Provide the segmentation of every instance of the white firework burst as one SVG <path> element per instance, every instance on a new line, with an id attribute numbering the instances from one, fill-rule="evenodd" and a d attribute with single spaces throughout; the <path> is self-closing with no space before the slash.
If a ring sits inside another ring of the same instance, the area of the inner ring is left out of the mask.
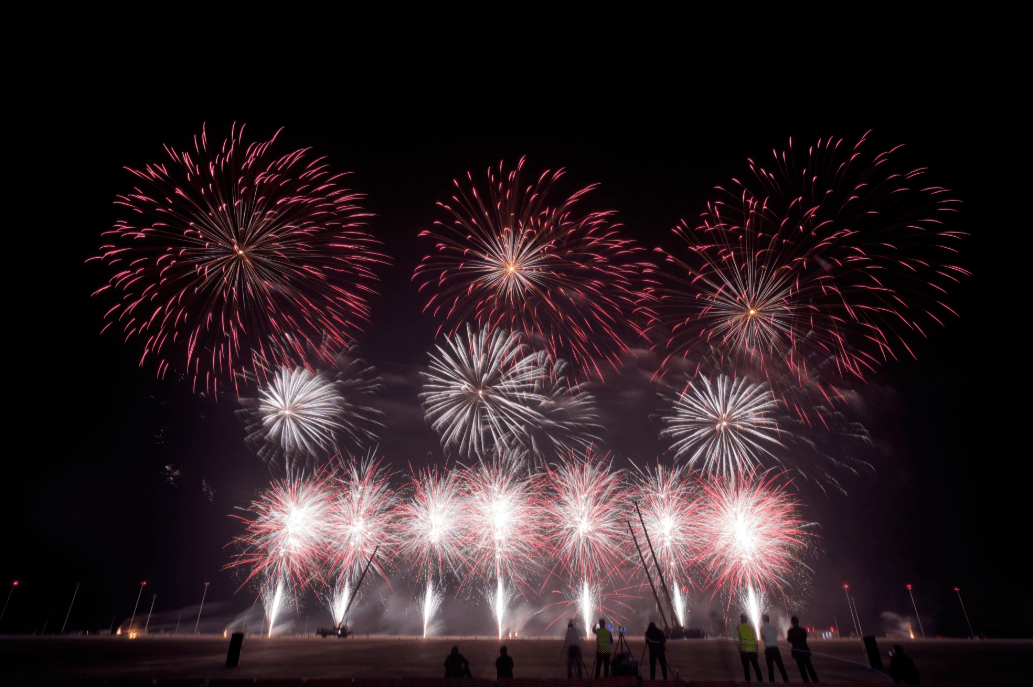
<path id="1" fill-rule="evenodd" d="M 543 399 L 535 390 L 536 357 L 520 341 L 519 335 L 502 329 L 483 328 L 477 333 L 468 325 L 466 336 L 458 335 L 448 338 L 446 347 L 437 346 L 438 354 L 432 357 L 430 372 L 423 374 L 425 382 L 421 398 L 428 420 L 439 435 L 445 448 L 455 450 L 461 455 L 484 455 L 493 450 L 520 444 L 526 426 L 542 426 L 546 422 L 539 409 Z"/>
<path id="2" fill-rule="evenodd" d="M 713 384 L 706 376 L 697 382 L 690 381 L 679 397 L 673 400 L 671 414 L 661 419 L 665 425 L 660 437 L 674 439 L 670 451 L 691 467 L 698 465 L 702 471 L 731 476 L 750 470 L 766 457 L 779 461 L 773 450 L 785 447 L 780 440 L 781 431 L 776 420 L 778 404 L 766 384 L 750 384 L 746 378 L 733 379 L 721 374 Z"/>
<path id="3" fill-rule="evenodd" d="M 264 461 L 272 463 L 283 457 L 289 469 L 294 463 L 331 455 L 341 449 L 358 451 L 375 438 L 374 431 L 381 413 L 358 402 L 361 397 L 373 395 L 382 385 L 374 370 L 361 360 L 350 356 L 352 349 L 332 357 L 337 371 L 316 371 L 303 367 L 294 368 L 280 367 L 267 375 L 267 383 L 260 389 L 258 398 L 245 398 L 240 401 L 243 408 L 237 413 L 247 423 L 248 441 Z"/>

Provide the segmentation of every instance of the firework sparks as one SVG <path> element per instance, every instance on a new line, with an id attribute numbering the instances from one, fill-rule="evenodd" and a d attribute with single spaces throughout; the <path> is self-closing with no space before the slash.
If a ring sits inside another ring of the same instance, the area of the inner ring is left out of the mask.
<path id="1" fill-rule="evenodd" d="M 601 373 L 595 361 L 604 360 L 617 367 L 620 353 L 629 349 L 619 331 L 632 322 L 630 316 L 641 297 L 639 279 L 651 266 L 633 262 L 640 249 L 618 235 L 609 213 L 575 214 L 574 204 L 593 187 L 588 187 L 553 207 L 548 193 L 564 172 L 545 172 L 534 185 L 525 187 L 519 179 L 524 159 L 508 174 L 500 164 L 497 176 L 489 170 L 487 196 L 480 192 L 468 173 L 472 188 L 468 193 L 455 181 L 457 194 L 442 208 L 452 216 L 452 224 L 436 223 L 436 230 L 422 232 L 436 241 L 437 252 L 425 258 L 413 278 L 434 290 L 426 307 L 455 332 L 462 323 L 472 319 L 483 326 L 521 332 L 545 345 L 553 355 L 560 355 L 562 346 L 579 367 Z"/>
<path id="2" fill-rule="evenodd" d="M 773 476 L 748 474 L 735 478 L 719 478 L 703 484 L 706 506 L 701 519 L 701 535 L 706 547 L 704 559 L 713 584 L 735 590 L 751 588 L 759 593 L 783 592 L 788 585 L 788 578 L 796 567 L 803 566 L 800 555 L 811 538 L 807 524 L 799 516 L 799 504 L 785 488 L 777 485 Z"/>
<path id="3" fill-rule="evenodd" d="M 276 158 L 270 152 L 276 137 L 265 143 L 244 145 L 242 128 L 234 128 L 225 143 L 210 146 L 205 131 L 194 141 L 194 151 L 178 152 L 166 146 L 172 164 L 157 164 L 131 171 L 142 184 L 116 201 L 133 218 L 120 220 L 104 236 L 107 241 L 96 258 L 115 271 L 101 291 L 118 292 L 120 301 L 108 311 L 105 329 L 117 323 L 126 337 L 143 338 L 141 365 L 150 357 L 156 358 L 159 377 L 174 364 L 202 388 L 216 394 L 219 382 L 236 384 L 238 376 L 270 361 L 266 341 L 289 332 L 300 340 L 314 342 L 326 335 L 342 347 L 369 317 L 368 297 L 375 267 L 387 259 L 375 250 L 376 240 L 361 227 L 366 214 L 357 206 L 361 196 L 339 187 L 343 175 L 331 173 L 324 158 L 310 159 L 304 149 Z M 296 360 L 271 360 L 274 365 L 293 367 Z"/>
<path id="4" fill-rule="evenodd" d="M 903 174 L 893 172 L 890 152 L 868 157 L 861 141 L 851 148 L 840 139 L 824 140 L 809 148 L 804 161 L 792 151 L 776 155 L 771 170 L 750 161 L 755 183 L 738 183 L 728 191 L 729 200 L 710 204 L 697 230 L 683 223 L 675 232 L 685 240 L 692 255 L 690 262 L 667 256 L 685 277 L 661 296 L 668 313 L 663 319 L 672 331 L 671 351 L 686 353 L 698 345 L 717 346 L 723 354 L 764 370 L 763 375 L 805 384 L 813 381 L 812 361 L 832 359 L 838 376 L 862 378 L 901 347 L 910 351 L 900 331 L 925 336 L 921 318 L 937 322 L 952 309 L 943 302 L 947 287 L 969 273 L 961 267 L 929 260 L 936 254 L 952 259 L 960 233 L 943 229 L 943 218 L 956 207 L 945 188 L 922 185 L 922 169 Z"/>
<path id="5" fill-rule="evenodd" d="M 713 385 L 707 377 L 700 382 L 690 381 L 681 395 L 674 402 L 672 414 L 661 419 L 667 425 L 661 433 L 661 438 L 669 437 L 674 440 L 670 450 L 690 467 L 700 463 L 702 470 L 719 475 L 732 475 L 752 470 L 764 456 L 778 460 L 772 450 L 783 446 L 779 438 L 779 427 L 774 418 L 778 405 L 765 384 L 751 384 L 744 378 L 734 380 L 722 374 Z"/>
<path id="6" fill-rule="evenodd" d="M 566 360 L 552 358 L 545 350 L 535 353 L 535 368 L 533 396 L 538 402 L 537 408 L 543 418 L 541 424 L 528 424 L 524 426 L 525 445 L 543 465 L 556 461 L 576 450 L 586 450 L 599 439 L 597 432 L 602 429 L 592 394 L 571 380 Z"/>

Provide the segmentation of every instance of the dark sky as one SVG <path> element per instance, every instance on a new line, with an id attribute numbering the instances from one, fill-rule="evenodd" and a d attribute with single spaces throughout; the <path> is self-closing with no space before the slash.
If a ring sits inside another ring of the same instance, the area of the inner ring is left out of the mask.
<path id="1" fill-rule="evenodd" d="M 871 129 L 873 148 L 906 143 L 901 163 L 930 167 L 930 178 L 964 201 L 953 228 L 970 233 L 958 262 L 975 273 L 949 295 L 959 317 L 915 344 L 917 358 L 886 365 L 860 393 L 866 402 L 876 475 L 845 481 L 849 496 L 804 490 L 808 516 L 821 524 L 825 552 L 817 564 L 810 624 L 848 623 L 841 585 L 851 583 L 865 628 L 879 628 L 882 611 L 912 615 L 905 584 L 912 583 L 927 632 L 961 636 L 967 631 L 952 588 L 960 586 L 977 633 L 1029 636 L 1030 604 L 1011 578 L 1018 571 L 1020 499 L 1028 450 L 1010 437 L 1023 435 L 1007 391 L 1019 366 L 1010 325 L 1008 275 L 1024 270 L 1018 232 L 1029 225 L 1016 165 L 1026 145 L 1012 137 L 1016 104 L 1010 99 L 1008 56 L 974 52 L 939 36 L 919 42 L 895 35 L 874 60 L 843 57 L 833 44 L 792 53 L 742 55 L 734 62 L 701 50 L 622 50 L 595 64 L 584 56 L 527 60 L 423 51 L 410 45 L 392 59 L 277 59 L 258 70 L 226 60 L 217 70 L 190 60 L 124 52 L 102 59 L 78 53 L 59 72 L 40 67 L 16 81 L 17 126 L 9 129 L 7 224 L 17 243 L 8 256 L 7 343 L 10 386 L 4 510 L 10 534 L 0 565 L 0 581 L 21 580 L 0 631 L 29 632 L 62 620 L 77 582 L 83 582 L 68 627 L 93 630 L 130 615 L 140 580 L 147 580 L 166 619 L 195 608 L 205 580 L 212 584 L 208 600 L 228 616 L 251 603 L 224 568 L 238 524 L 228 516 L 271 477 L 245 446 L 232 399 L 211 403 L 137 365 L 140 342 L 98 335 L 107 301 L 89 297 L 108 277 L 97 263 L 84 264 L 117 216 L 112 200 L 133 185 L 124 167 L 165 160 L 162 143 L 184 148 L 206 122 L 210 137 L 224 137 L 233 122 L 247 122 L 252 141 L 285 127 L 278 151 L 310 146 L 340 170 L 353 171 L 352 187 L 367 194 L 372 228 L 391 256 L 360 349 L 390 381 L 382 406 L 392 418 L 381 450 L 397 470 L 442 460 L 437 439 L 418 416 L 416 370 L 426 362 L 435 331 L 409 278 L 429 245 L 415 237 L 437 217 L 433 203 L 449 197 L 451 178 L 527 155 L 531 171 L 565 166 L 568 192 L 599 182 L 589 201 L 593 208 L 616 210 L 626 232 L 647 247 L 673 247 L 669 231 L 681 219 L 696 219 L 715 186 L 746 173 L 746 158 L 769 158 L 772 149 L 834 135 L 852 142 Z M 622 464 L 654 460 L 661 448 L 644 407 L 637 421 L 623 416 L 621 401 L 609 398 L 610 442 Z M 185 471 L 179 487 L 164 483 L 159 469 L 171 462 Z M 202 496 L 202 479 L 215 488 L 213 503 Z"/>

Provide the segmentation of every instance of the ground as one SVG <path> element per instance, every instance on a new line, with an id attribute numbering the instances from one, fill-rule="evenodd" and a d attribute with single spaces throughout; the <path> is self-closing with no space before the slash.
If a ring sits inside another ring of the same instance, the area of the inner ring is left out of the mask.
<path id="1" fill-rule="evenodd" d="M 266 638 L 250 636 L 245 639 L 238 668 L 225 668 L 229 639 L 218 637 L 160 636 L 130 640 L 122 637 L 32 637 L 0 636 L 0 682 L 69 678 L 228 678 L 442 677 L 444 660 L 453 644 L 469 659 L 474 677 L 495 679 L 494 663 L 500 644 L 499 639 L 459 637 L 450 638 L 372 637 L 335 638 L 299 637 Z M 943 683 L 1028 684 L 1028 664 L 1033 652 L 1033 642 L 1026 640 L 929 640 L 907 642 L 904 649 L 915 658 L 924 684 Z M 743 680 L 737 647 L 731 640 L 711 639 L 699 641 L 670 641 L 667 654 L 671 670 L 683 680 Z M 893 684 L 887 676 L 870 670 L 858 640 L 811 641 L 814 665 L 821 681 Z M 515 662 L 515 677 L 565 678 L 565 661 L 561 660 L 562 645 L 558 639 L 519 638 L 503 640 Z M 781 649 L 790 680 L 799 681 L 799 674 L 787 648 Z M 879 639 L 879 649 L 888 668 L 887 654 L 895 640 Z M 585 641 L 583 650 L 586 661 L 591 668 L 595 644 Z M 643 653 L 643 641 L 631 640 L 630 649 L 636 659 Z M 644 659 L 643 676 L 648 678 L 648 658 Z M 759 657 L 767 680 L 762 652 Z"/>

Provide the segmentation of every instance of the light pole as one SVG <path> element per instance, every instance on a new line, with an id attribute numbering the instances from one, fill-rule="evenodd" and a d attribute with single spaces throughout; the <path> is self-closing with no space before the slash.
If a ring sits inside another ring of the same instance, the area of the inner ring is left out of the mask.
<path id="1" fill-rule="evenodd" d="M 81 583 L 77 583 L 76 589 L 73 595 L 66 618 L 62 627 L 61 634 L 63 635 L 65 631 L 70 614 L 79 588 Z"/>
<path id="2" fill-rule="evenodd" d="M 135 620 L 135 616 L 142 593 L 143 589 L 146 584 L 146 581 L 142 581 L 140 587 L 140 588 L 134 609 L 129 626 L 127 632 L 130 633 L 132 632 L 132 627 Z"/>
<path id="3" fill-rule="evenodd" d="M 150 608 L 145 626 L 144 634 L 147 634 L 149 623 L 153 609 L 156 599 L 156 594 L 154 594 L 152 598 L 152 603 Z"/>
<path id="4" fill-rule="evenodd" d="M 4 614 L 8 605 L 14 590 L 19 584 L 17 580 L 12 582 L 11 589 L 8 596 L 4 606 L 3 611 L 0 611 L 0 620 L 1 622 Z"/>
<path id="5" fill-rule="evenodd" d="M 908 584 L 906 586 L 912 601 L 916 614 L 916 618 L 918 621 L 923 638 L 925 638 L 924 628 L 923 627 L 917 609 L 913 595 L 912 589 L 912 585 Z"/>
<path id="6" fill-rule="evenodd" d="M 201 617 L 201 613 L 203 609 L 203 605 L 209 585 L 209 582 L 204 582 L 204 590 L 197 620 L 195 624 L 195 635 L 198 634 L 199 621 Z"/>
<path id="7" fill-rule="evenodd" d="M 848 608 L 851 614 L 852 621 L 855 627 L 855 630 L 860 637 L 861 633 L 859 623 L 855 609 L 849 594 L 849 585 L 845 584 L 843 586 L 848 604 Z"/>
<path id="8" fill-rule="evenodd" d="M 955 587 L 954 589 L 957 594 L 960 603 L 967 623 L 970 631 L 970 637 L 974 639 L 974 633 L 961 597 L 959 588 Z"/>

